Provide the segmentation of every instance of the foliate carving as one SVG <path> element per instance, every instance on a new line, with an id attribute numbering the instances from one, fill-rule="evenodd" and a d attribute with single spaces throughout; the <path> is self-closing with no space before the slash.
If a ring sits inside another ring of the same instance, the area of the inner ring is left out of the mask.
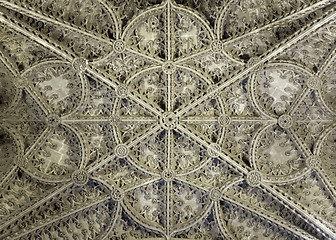
<path id="1" fill-rule="evenodd" d="M 261 184 L 262 180 L 262 175 L 259 171 L 255 170 L 248 172 L 246 179 L 247 182 L 250 186 L 255 187 Z"/>
<path id="2" fill-rule="evenodd" d="M 83 99 L 83 88 L 84 86 L 78 70 L 75 70 L 70 64 L 63 61 L 49 61 L 34 65 L 34 66 L 23 73 L 23 77 L 27 78 L 31 84 L 31 88 L 36 94 L 35 98 L 39 101 L 43 108 L 49 108 L 50 112 L 61 116 L 66 115 L 74 111 L 79 105 Z"/>
<path id="3" fill-rule="evenodd" d="M 6 69 L 4 64 L 1 64 L 1 60 L 0 63 L 0 79 L 1 77 L 0 86 L 0 111 L 3 115 L 14 106 L 17 102 L 17 101 L 25 86 L 25 81 L 24 79 L 23 81 L 21 77 L 15 77 L 7 70 Z"/>
<path id="4" fill-rule="evenodd" d="M 89 180 L 89 176 L 87 172 L 86 171 L 82 169 L 77 169 L 79 170 L 75 170 L 72 174 L 71 177 L 73 182 L 77 185 L 81 186 L 85 185 L 88 181 Z"/>
<path id="5" fill-rule="evenodd" d="M 157 68 L 157 70 L 151 71 L 143 71 L 139 74 L 138 74 L 131 78 L 128 85 L 131 92 L 137 91 L 147 102 L 154 105 L 157 107 L 162 106 L 166 99 L 165 98 L 168 82 L 168 75 L 163 72 L 161 68 Z"/>
<path id="6" fill-rule="evenodd" d="M 116 146 L 114 150 L 114 151 L 116 155 L 117 156 L 121 158 L 122 158 L 126 157 L 129 153 L 129 147 L 128 149 L 127 145 L 123 144 L 120 144 Z"/>
<path id="7" fill-rule="evenodd" d="M 298 147 L 296 141 L 292 139 L 292 135 L 290 135 L 280 127 L 275 125 L 265 128 L 258 137 L 258 141 L 255 142 L 254 150 L 256 151 L 254 154 L 255 158 L 254 161 L 256 164 L 258 170 L 266 177 L 266 176 L 275 180 L 289 180 L 295 178 L 295 175 L 299 175 L 303 173 L 305 166 L 304 156 Z"/>
<path id="8" fill-rule="evenodd" d="M 19 160 L 22 159 L 23 152 L 19 142 L 15 135 L 7 128 L 3 126 L 0 126 L 0 172 L 1 176 L 0 177 L 0 181 L 6 181 L 7 174 L 12 170 L 13 166 L 14 168 L 15 160 Z"/>
<path id="9" fill-rule="evenodd" d="M 299 40 L 297 43 L 292 45 L 285 51 L 278 56 L 279 59 L 284 60 L 290 60 L 298 65 L 302 65 L 309 69 L 312 72 L 316 72 L 325 66 L 327 66 L 326 62 L 326 58 L 330 57 L 329 53 L 331 53 L 331 47 L 333 46 L 335 37 L 335 27 L 336 21 L 334 17 L 332 17 L 317 29 L 309 34 L 304 38 Z M 309 11 L 305 13 L 304 19 L 301 17 L 302 20 L 307 21 L 311 21 L 311 13 L 313 13 Z M 323 8 L 313 10 L 312 8 L 311 11 L 314 11 L 314 15 L 316 16 L 322 13 L 323 15 Z M 306 48 L 308 41 L 309 45 L 313 47 Z M 323 41 L 323 44 L 320 43 Z M 334 62 L 334 60 L 331 61 Z"/>
<path id="10" fill-rule="evenodd" d="M 286 114 L 282 115 L 278 118 L 278 124 L 281 128 L 286 129 L 290 128 L 292 126 L 293 122 L 293 120 L 291 116 Z"/>
<path id="11" fill-rule="evenodd" d="M 328 111 L 335 115 L 336 111 L 335 100 L 336 98 L 334 93 L 336 85 L 335 78 L 331 76 L 335 76 L 335 69 L 336 63 L 332 62 L 329 67 L 328 71 L 325 71 L 322 76 L 320 80 L 321 80 L 321 89 L 320 104 Z"/>
<path id="12" fill-rule="evenodd" d="M 100 179 L 105 181 L 111 185 L 111 194 L 113 195 L 115 189 L 124 193 L 124 190 L 131 188 L 137 185 L 145 182 L 150 180 L 152 176 L 146 172 L 138 171 L 137 166 L 127 161 L 123 158 L 115 158 L 114 160 L 105 165 L 95 172 L 95 176 L 98 175 Z"/>
<path id="13" fill-rule="evenodd" d="M 335 208 L 331 207 L 335 202 L 334 198 L 333 198 L 328 190 L 326 185 L 323 185 L 323 179 L 315 171 L 311 171 L 300 179 L 300 180 L 285 184 L 279 187 L 285 194 L 296 199 L 299 198 L 302 205 L 306 207 L 312 212 L 316 215 L 320 216 L 323 220 L 331 223 L 332 224 L 336 223 L 335 217 L 336 213 Z"/>
<path id="14" fill-rule="evenodd" d="M 45 129 L 41 134 L 40 137 L 35 140 L 38 147 L 34 148 L 31 155 L 27 158 L 30 160 L 25 169 L 33 176 L 39 179 L 42 179 L 46 181 L 56 181 L 54 182 L 69 180 L 73 170 L 79 168 L 85 156 L 84 155 L 85 152 L 82 139 L 73 128 L 61 124 L 57 126 Z"/>
<path id="15" fill-rule="evenodd" d="M 188 173 L 199 166 L 207 160 L 208 156 L 206 153 L 206 148 L 195 143 L 192 138 L 190 138 L 186 135 L 177 133 L 173 135 L 174 138 L 172 139 L 174 144 L 173 147 L 174 151 L 173 152 L 173 159 L 179 159 L 179 161 L 171 161 L 171 168 L 178 174 Z"/>
<path id="16" fill-rule="evenodd" d="M 299 67 L 288 64 L 282 63 L 273 63 L 266 65 L 263 71 L 258 70 L 254 75 L 254 85 L 252 91 L 254 91 L 258 105 L 260 109 L 265 111 L 269 114 L 274 114 L 278 116 L 286 113 L 286 111 L 292 105 L 296 98 L 298 98 L 300 94 L 305 87 L 305 83 L 310 74 L 307 74 L 305 70 Z"/>
<path id="17" fill-rule="evenodd" d="M 335 134 L 334 118 L 335 108 L 335 5 L 328 1 L 281 0 L 227 1 L 166 0 L 162 1 L 130 1 L 58 0 L 54 1 L 13 0 L 0 2 L 0 111 L 4 111 L 0 118 L 0 239 L 227 239 L 333 239 L 335 234 Z"/>
<path id="18" fill-rule="evenodd" d="M 1 22 L 0 35 L 2 36 L 6 36 L 6 38 L 2 38 L 1 42 L 2 42 L 2 55 L 8 62 L 13 64 L 19 71 L 21 73 L 38 63 L 42 61 L 45 61 L 53 59 L 57 59 L 57 55 L 53 52 L 49 51 L 45 46 L 42 46 L 36 42 L 31 40 L 28 36 L 25 36 L 14 30 L 5 24 Z M 38 52 L 40 54 L 35 54 Z"/>
<path id="19" fill-rule="evenodd" d="M 10 177 L 14 180 L 8 182 L 7 188 L 2 193 L 2 197 L 0 200 L 0 217 L 2 221 L 6 219 L 9 220 L 12 216 L 16 215 L 16 216 L 23 212 L 30 206 L 32 202 L 35 202 L 53 192 L 54 190 L 54 185 L 39 181 L 39 180 L 32 178 L 27 174 L 23 171 L 20 170 L 16 172 Z"/>
<path id="20" fill-rule="evenodd" d="M 166 159 L 167 161 L 166 151 L 168 144 L 166 141 L 166 130 L 160 131 L 162 130 L 152 133 L 148 132 L 148 129 L 151 129 L 153 125 L 150 125 L 146 128 L 147 138 L 143 139 L 130 149 L 130 155 L 135 156 L 131 159 L 135 162 L 149 173 L 153 173 L 161 176 L 163 171 L 166 167 Z"/>
<path id="21" fill-rule="evenodd" d="M 173 49 L 175 57 L 184 57 L 190 54 L 196 53 L 200 51 L 208 49 L 208 48 L 212 41 L 213 37 L 211 30 L 203 19 L 196 17 L 194 13 L 185 9 L 179 9 L 173 5 L 174 7 L 174 12 L 176 21 L 174 22 L 173 27 L 172 36 L 174 36 L 174 45 Z"/>
<path id="22" fill-rule="evenodd" d="M 297 230 L 301 231 L 303 235 L 305 235 L 304 231 L 300 230 L 305 229 L 318 239 L 318 234 L 311 232 L 314 227 L 310 226 L 307 221 L 301 221 L 297 222 L 300 217 L 289 208 L 287 208 L 284 202 L 274 197 L 271 192 L 265 191 L 265 189 L 252 187 L 247 184 L 243 182 L 242 183 L 234 185 L 228 189 L 227 194 L 231 196 L 235 203 L 242 204 L 248 204 L 251 211 L 252 209 L 251 215 L 244 217 L 239 213 L 235 212 L 230 219 L 236 219 L 240 221 L 250 221 L 253 214 L 260 215 L 260 211 L 256 210 L 260 207 L 264 210 L 262 210 L 263 217 L 273 216 L 274 222 L 289 222 L 293 227 L 295 226 Z M 271 235 L 275 236 L 279 236 L 277 230 L 272 230 L 269 227 L 265 229 L 263 236 L 270 237 Z M 234 210 L 236 205 L 232 201 L 228 200 L 223 208 L 224 211 L 230 210 L 228 211 Z M 230 229 L 233 233 L 242 236 L 241 228 L 240 228 L 235 224 L 233 222 L 232 227 L 237 226 L 236 230 Z M 245 224 L 240 224 L 240 226 L 245 228 L 248 235 L 253 235 L 259 228 L 251 231 L 247 229 Z M 296 192 L 302 191 L 300 189 L 300 183 L 293 188 L 299 190 Z M 296 238 L 293 234 L 290 238 Z M 291 183 L 288 185 L 291 186 L 295 184 Z M 301 188 L 305 188 L 302 186 L 301 184 Z M 304 198 L 307 199 L 306 195 Z M 237 210 L 241 208 L 235 209 Z M 223 217 L 226 215 L 222 215 Z"/>
<path id="23" fill-rule="evenodd" d="M 154 10 L 151 14 L 145 15 L 141 15 L 137 16 L 136 21 L 131 22 L 131 23 L 123 34 L 125 35 L 124 39 L 127 46 L 137 50 L 138 51 L 150 56 L 154 56 L 157 58 L 165 58 L 165 32 L 166 34 L 165 26 L 166 22 L 164 11 L 163 9 L 157 9 L 156 11 Z"/>
<path id="24" fill-rule="evenodd" d="M 333 144 L 336 140 L 336 129 L 334 128 L 329 131 L 328 130 L 327 135 L 322 135 L 324 139 L 325 140 L 321 141 L 319 147 L 320 147 L 320 151 L 319 155 L 322 157 L 321 161 L 321 165 L 322 169 L 326 172 L 326 174 L 330 180 L 335 186 L 336 184 L 336 167 L 333 160 L 331 159 L 335 159 L 336 155 L 336 151 L 334 151 Z"/>

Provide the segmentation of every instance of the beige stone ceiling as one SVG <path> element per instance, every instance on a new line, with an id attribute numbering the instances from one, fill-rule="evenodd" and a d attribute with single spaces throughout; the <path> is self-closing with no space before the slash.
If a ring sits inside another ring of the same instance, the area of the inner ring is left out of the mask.
<path id="1" fill-rule="evenodd" d="M 219 0 L 213 1 L 191 0 L 0 0 L 0 239 L 43 240 L 72 239 L 76 240 L 187 239 L 336 239 L 336 0 Z"/>

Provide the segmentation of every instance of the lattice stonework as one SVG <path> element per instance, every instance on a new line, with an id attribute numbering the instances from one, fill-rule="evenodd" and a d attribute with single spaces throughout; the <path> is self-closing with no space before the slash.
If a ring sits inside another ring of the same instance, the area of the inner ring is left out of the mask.
<path id="1" fill-rule="evenodd" d="M 7 240 L 72 240 L 102 240 L 245 239 L 336 239 L 336 0 L 59 0 L 0 0 L 0 239 Z"/>

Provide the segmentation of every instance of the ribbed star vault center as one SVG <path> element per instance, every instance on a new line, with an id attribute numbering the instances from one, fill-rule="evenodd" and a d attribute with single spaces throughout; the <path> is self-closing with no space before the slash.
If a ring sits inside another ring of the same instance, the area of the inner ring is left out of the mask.
<path id="1" fill-rule="evenodd" d="M 12 0 L 0 3 L 0 72 L 1 78 L 0 154 L 1 160 L 0 239 L 285 239 L 336 239 L 335 140 L 335 40 L 335 1 L 230 1 L 145 1 L 65 0 L 49 1 Z"/>

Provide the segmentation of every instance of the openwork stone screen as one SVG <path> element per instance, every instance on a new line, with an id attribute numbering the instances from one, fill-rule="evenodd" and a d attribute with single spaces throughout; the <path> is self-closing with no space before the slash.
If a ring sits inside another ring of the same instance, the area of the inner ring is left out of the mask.
<path id="1" fill-rule="evenodd" d="M 0 0 L 0 196 L 0 239 L 21 240 L 93 239 L 97 240 L 132 239 L 336 239 L 336 49 L 336 0 L 228 0 L 218 1 L 188 0 Z"/>

